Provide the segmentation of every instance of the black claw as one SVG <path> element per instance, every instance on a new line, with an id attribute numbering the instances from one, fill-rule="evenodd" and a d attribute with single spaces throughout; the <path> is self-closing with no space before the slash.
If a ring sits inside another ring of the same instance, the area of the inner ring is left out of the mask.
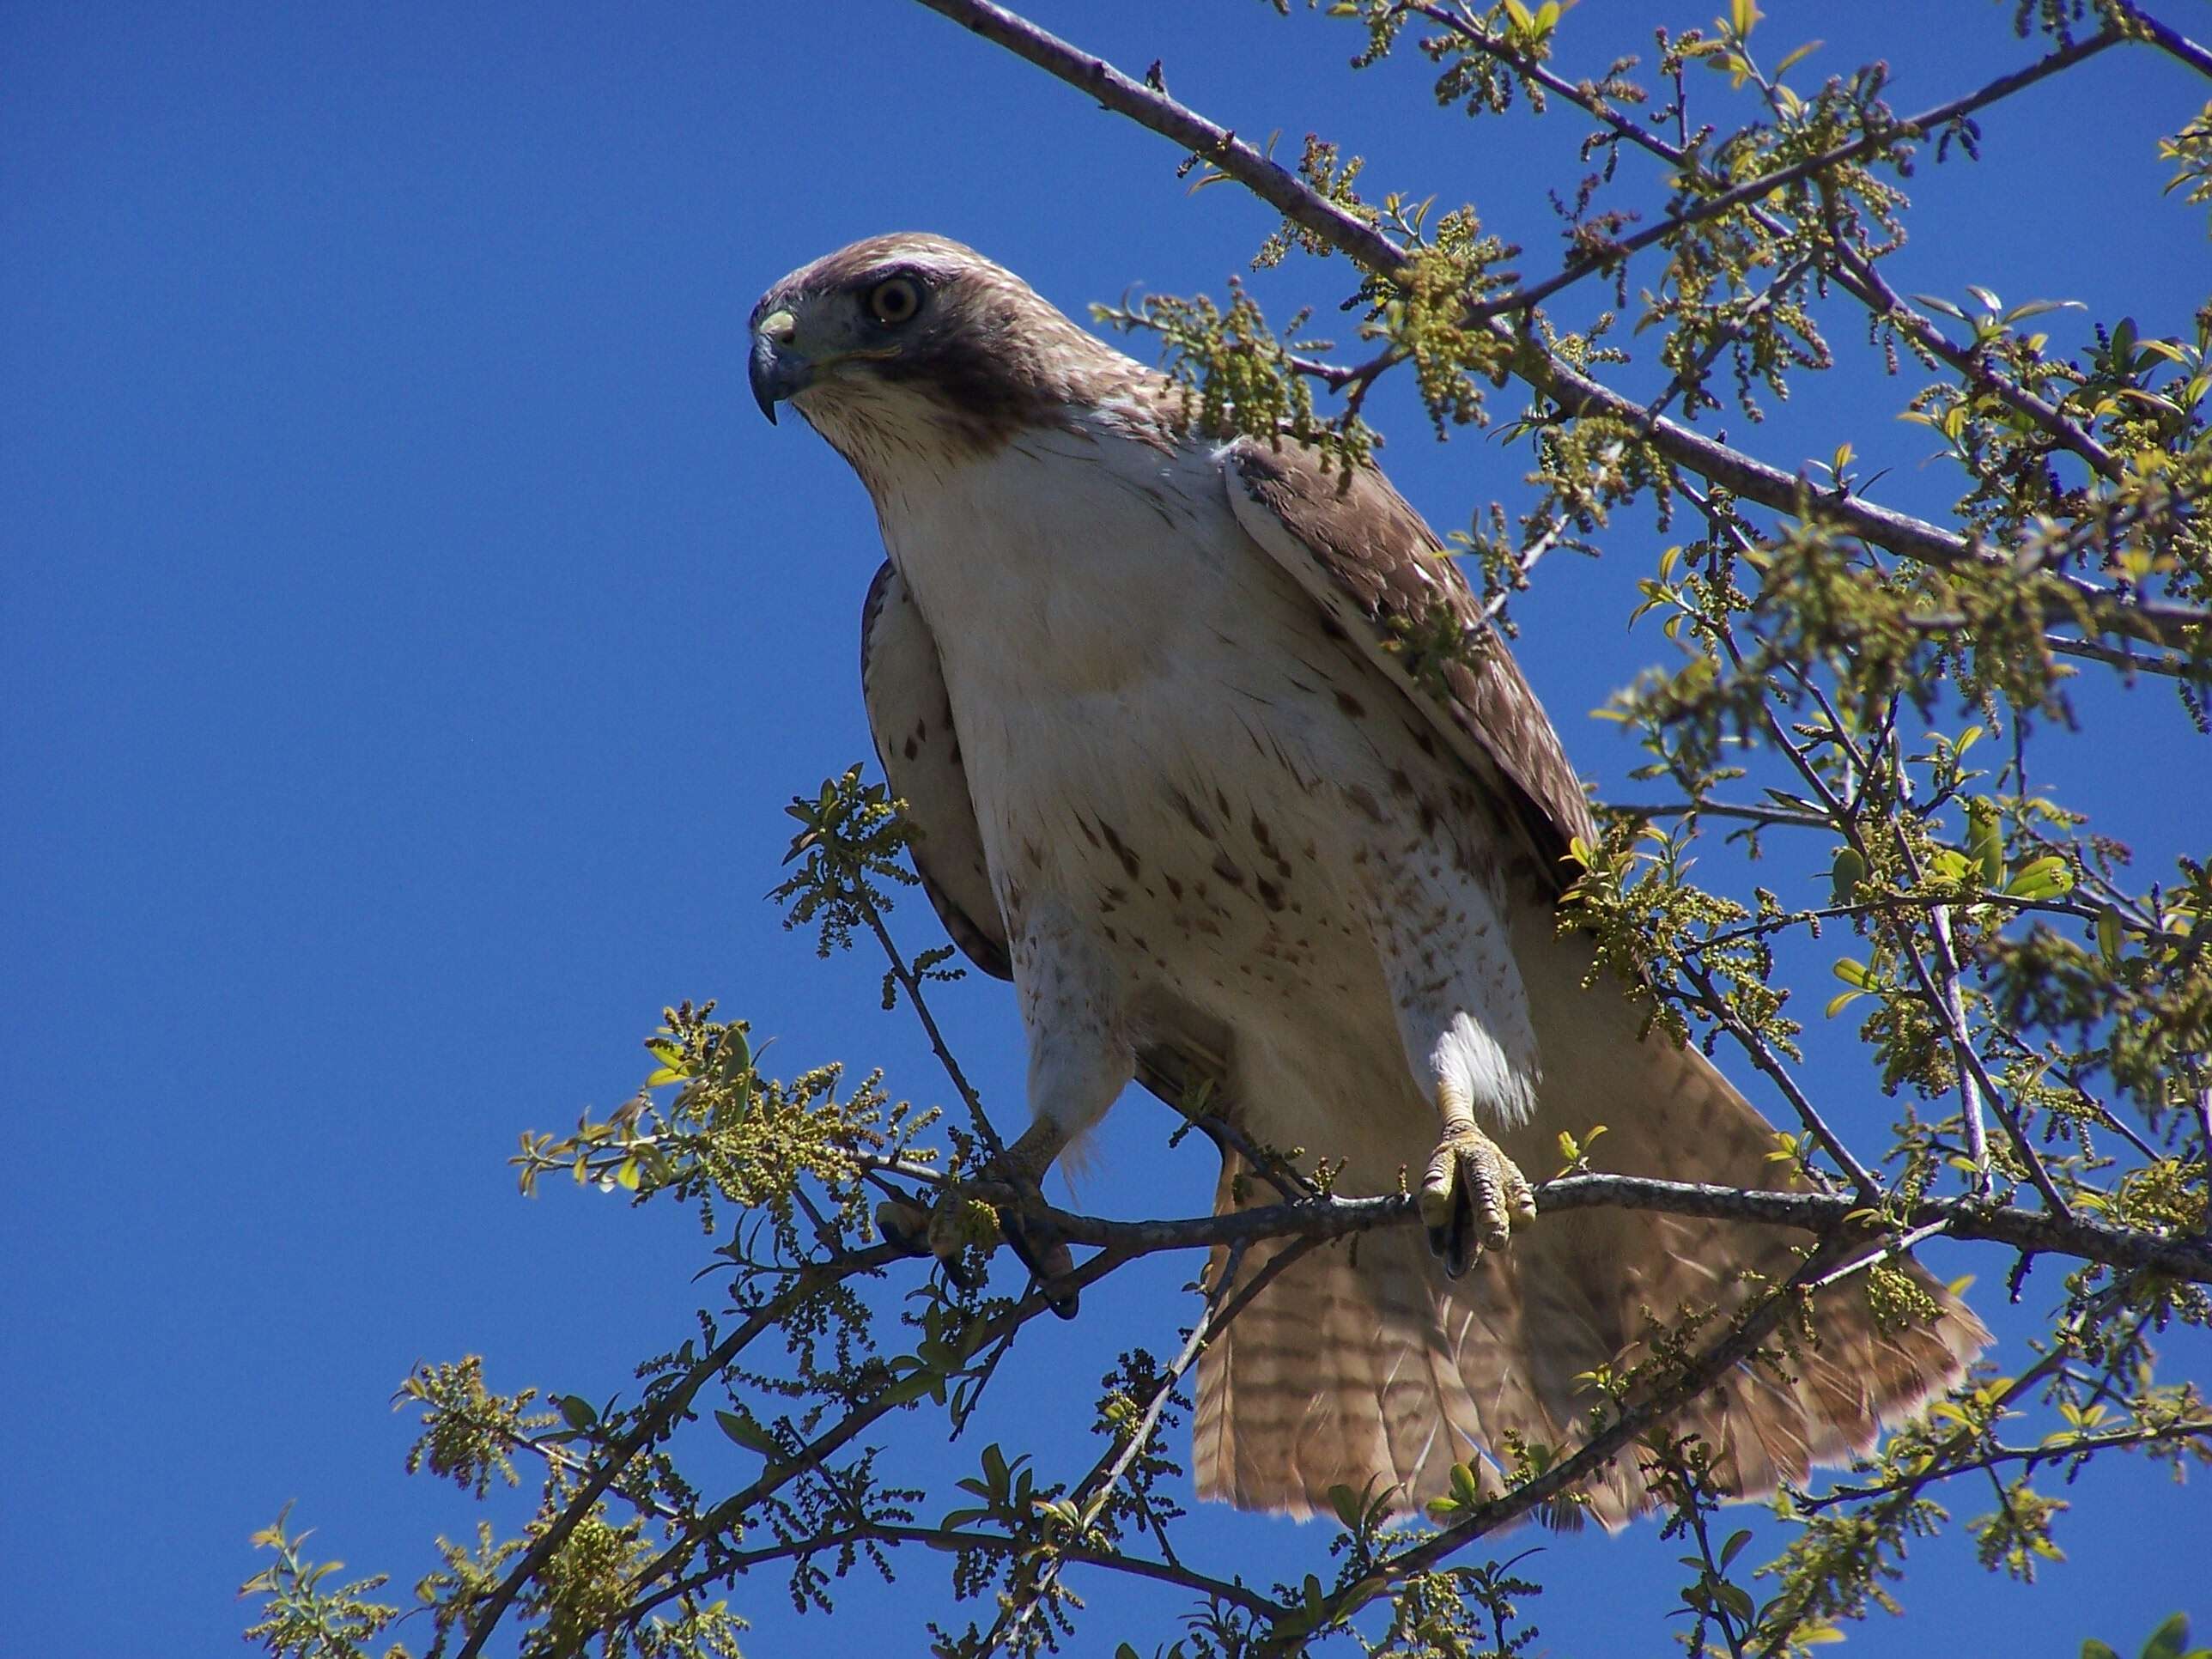
<path id="1" fill-rule="evenodd" d="M 1041 1255 L 1030 1242 L 1023 1225 L 1011 1215 L 1002 1214 L 1001 1231 L 1012 1252 L 1038 1282 L 1046 1282 L 1070 1270 L 1072 1259 L 1064 1245 Z M 1072 1291 L 1048 1302 L 1052 1313 L 1064 1320 L 1073 1320 L 1079 1310 L 1080 1292 Z M 1048 1262 L 1043 1257 L 1054 1255 L 1060 1259 Z"/>
<path id="2" fill-rule="evenodd" d="M 970 1291 L 976 1290 L 986 1281 L 987 1274 L 968 1266 L 966 1251 L 957 1255 L 939 1259 L 948 1280 L 959 1289 Z"/>
<path id="3" fill-rule="evenodd" d="M 1448 1257 L 1449 1240 L 1449 1229 L 1445 1227 L 1429 1226 L 1425 1229 L 1431 1254 L 1441 1261 Z"/>
<path id="4" fill-rule="evenodd" d="M 1468 1248 L 1473 1220 L 1471 1206 L 1462 1198 L 1455 1198 L 1448 1225 L 1426 1229 L 1430 1249 L 1438 1259 L 1449 1279 L 1457 1280 L 1467 1273 L 1474 1254 Z"/>
<path id="5" fill-rule="evenodd" d="M 894 1218 L 886 1206 L 878 1211 L 877 1217 L 878 1228 L 885 1242 L 914 1256 L 927 1256 L 933 1254 L 927 1242 L 926 1232 L 920 1234 L 908 1232 Z"/>

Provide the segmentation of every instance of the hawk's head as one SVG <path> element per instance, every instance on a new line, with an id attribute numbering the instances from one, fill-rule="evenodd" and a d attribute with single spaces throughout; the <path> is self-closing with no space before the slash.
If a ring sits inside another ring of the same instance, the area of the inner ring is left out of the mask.
<path id="1" fill-rule="evenodd" d="M 957 242 L 925 234 L 893 234 L 858 242 L 791 273 L 769 290 L 752 312 L 750 379 L 756 398 L 772 422 L 779 403 L 788 401 L 872 483 L 903 465 L 946 465 L 994 451 L 1024 426 L 1054 423 L 1073 406 L 1095 406 L 1148 373 L 1081 329 L 1015 276 Z"/>

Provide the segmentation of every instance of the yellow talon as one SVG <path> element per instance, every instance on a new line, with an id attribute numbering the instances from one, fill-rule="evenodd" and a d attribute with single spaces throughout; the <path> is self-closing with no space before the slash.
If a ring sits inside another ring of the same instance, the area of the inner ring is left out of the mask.
<path id="1" fill-rule="evenodd" d="M 1532 1188 L 1516 1164 L 1467 1117 L 1449 1119 L 1420 1183 L 1418 1204 L 1433 1250 L 1442 1260 L 1449 1277 L 1459 1278 L 1485 1249 L 1501 1249 L 1508 1243 L 1512 1223 L 1534 1219 L 1536 1211 Z"/>

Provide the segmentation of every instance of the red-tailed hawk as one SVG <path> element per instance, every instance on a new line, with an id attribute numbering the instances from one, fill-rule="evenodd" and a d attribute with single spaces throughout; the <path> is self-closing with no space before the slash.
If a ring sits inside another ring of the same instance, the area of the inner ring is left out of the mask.
<path id="1" fill-rule="evenodd" d="M 872 496 L 889 556 L 864 610 L 863 686 L 881 761 L 921 832 L 916 863 L 953 939 L 985 970 L 1014 981 L 1028 1042 L 1030 1124 L 1000 1173 L 1032 1182 L 1137 1079 L 1165 1093 L 1209 1078 L 1217 1106 L 1257 1142 L 1343 1161 L 1340 1194 L 1418 1189 L 1429 1239 L 1394 1229 L 1310 1253 L 1280 1275 L 1201 1356 L 1194 1436 L 1200 1494 L 1302 1516 L 1378 1475 L 1418 1504 L 1508 1442 L 1571 1445 L 1594 1404 L 1577 1376 L 1637 1359 L 1653 1319 L 1742 1301 L 1744 1273 L 1786 1277 L 1802 1234 L 1668 1215 L 1585 1208 L 1508 1233 L 1534 1217 L 1522 1167 L 1548 1168 L 1560 1133 L 1608 1124 L 1596 1161 L 1622 1172 L 1754 1188 L 1783 1182 L 1771 1127 L 1698 1054 L 1651 1037 L 1619 985 L 1584 989 L 1591 948 L 1554 922 L 1570 841 L 1594 834 L 1585 798 L 1548 720 L 1430 530 L 1375 470 L 1328 473 L 1309 449 L 1190 431 L 1165 378 L 1097 340 L 1006 271 L 948 240 L 902 234 L 856 243 L 777 283 L 752 314 L 751 386 L 767 414 L 787 400 L 852 464 Z M 1921 1274 L 1943 1312 L 1930 1328 L 1880 1331 L 1855 1280 L 1823 1295 L 1799 1366 L 1740 1368 L 1682 1413 L 1729 1487 L 1748 1497 L 1869 1445 L 1881 1427 L 1956 1377 L 1987 1334 L 1966 1309 Z M 1392 623 L 1426 623 L 1443 606 L 1474 647 L 1416 680 Z M 1650 1505 L 1641 1476 L 1625 1459 L 1591 1485 L 1590 1512 L 1612 1525 Z M 1224 1168 L 1216 1207 L 1270 1200 Z"/>

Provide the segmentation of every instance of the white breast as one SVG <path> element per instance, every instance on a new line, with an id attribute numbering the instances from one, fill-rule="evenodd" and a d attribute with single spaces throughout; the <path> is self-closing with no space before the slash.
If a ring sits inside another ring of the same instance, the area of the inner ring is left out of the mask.
<path id="1" fill-rule="evenodd" d="M 1131 982 L 1164 979 L 1212 1005 L 1261 966 L 1288 976 L 1310 969 L 1324 939 L 1347 928 L 1348 896 L 1333 884 L 1347 861 L 1340 806 L 1314 793 L 1378 765 L 1334 704 L 1323 666 L 1306 674 L 1285 646 L 1308 640 L 1316 658 L 1329 651 L 1310 599 L 1235 523 L 1215 455 L 1199 445 L 1171 453 L 1109 431 L 1038 433 L 927 489 L 885 489 L 878 501 L 886 543 L 938 640 L 985 846 L 1002 899 L 1050 897 L 1108 940 Z"/>
<path id="2" fill-rule="evenodd" d="M 1497 1007 L 1529 1058 L 1500 918 L 1456 840 L 1469 826 L 1439 810 L 1456 768 L 1419 750 L 1400 694 L 1376 667 L 1327 633 L 1315 600 L 1235 520 L 1217 453 L 1198 444 L 1169 451 L 1106 430 L 1036 433 L 948 476 L 877 491 L 885 542 L 938 641 L 981 837 L 1026 1000 L 1043 980 L 1079 981 L 1085 999 L 1134 1011 L 1163 997 L 1202 1010 L 1242 1036 L 1251 1081 L 1310 1122 L 1278 1119 L 1286 1145 L 1329 1132 L 1328 1114 L 1352 1096 L 1419 1123 L 1425 1110 L 1407 1070 L 1382 1083 L 1374 1059 L 1433 1042 L 1455 1007 Z M 1346 1055 L 1367 1057 L 1340 1078 L 1327 1074 Z"/>

